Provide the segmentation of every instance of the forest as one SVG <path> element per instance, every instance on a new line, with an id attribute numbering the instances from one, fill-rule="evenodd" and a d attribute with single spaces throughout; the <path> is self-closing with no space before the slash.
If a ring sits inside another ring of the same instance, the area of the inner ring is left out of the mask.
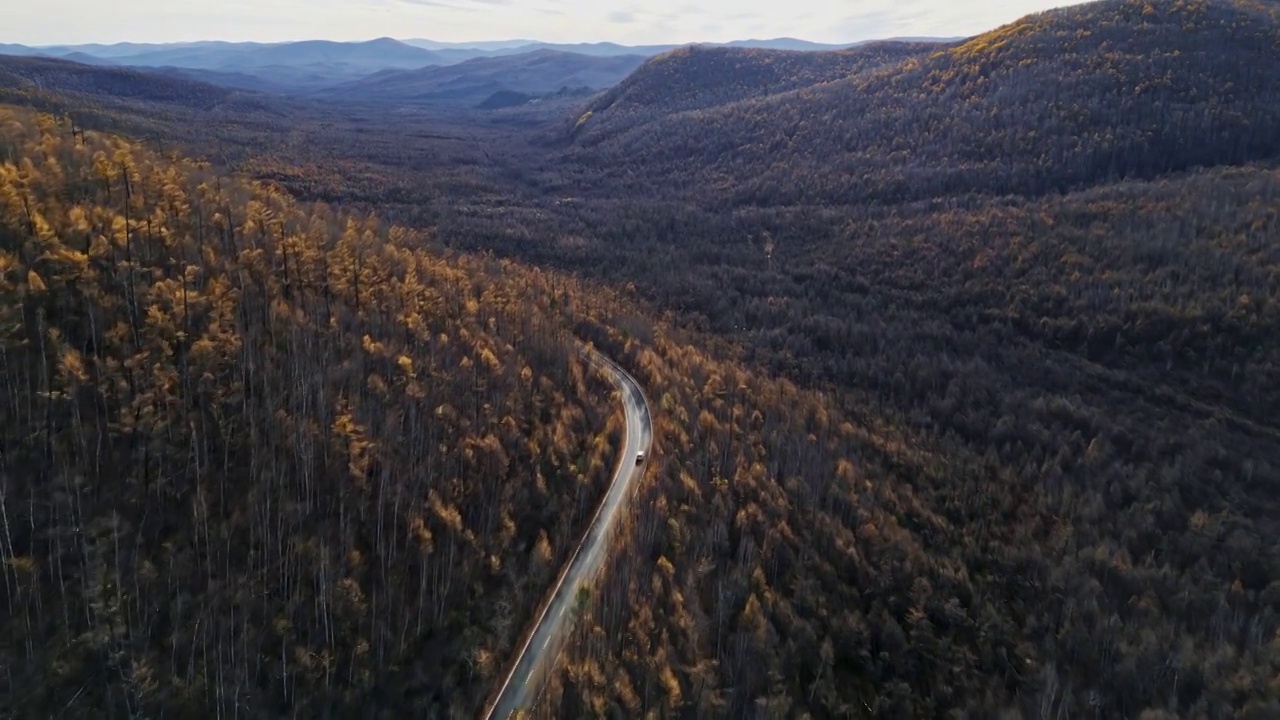
<path id="1" fill-rule="evenodd" d="M 505 262 L 425 253 L 410 232 L 316 204 L 300 205 L 276 189 L 223 177 L 203 163 L 165 157 L 117 137 L 79 131 L 51 116 L 4 108 L 0 116 L 0 228 L 0 339 L 4 400 L 0 407 L 0 544 L 6 611 L 0 614 L 0 706 L 9 717 L 203 715 L 229 713 L 352 716 L 371 703 L 384 713 L 474 708 L 489 690 L 483 674 L 510 650 L 532 609 L 525 598 L 543 593 L 601 492 L 620 415 L 610 404 L 608 387 L 575 357 L 564 325 L 550 311 L 555 279 Z"/>
<path id="2" fill-rule="evenodd" d="M 617 421 L 604 384 L 572 360 L 569 337 L 591 341 L 644 385 L 656 417 L 653 468 L 538 717 L 1275 718 L 1280 708 L 1280 424 L 1280 184 L 1276 4 L 1243 0 L 1106 0 L 1036 15 L 960 43 L 879 44 L 815 55 L 700 47 L 659 56 L 598 98 L 451 117 L 232 94 L 209 110 L 204 84 L 150 98 L 0 63 L 0 99 L 52 113 L 12 110 L 4 133 L 5 401 L 1 414 L 9 607 L 1 697 L 20 717 L 45 717 L 70 698 L 126 716 L 181 698 L 185 708 L 306 717 L 327 706 L 337 715 L 473 717 L 599 491 Z M 204 335 L 219 352 L 201 358 L 191 338 Z"/>
<path id="3" fill-rule="evenodd" d="M 762 85 L 759 93 L 725 94 L 711 106 L 688 111 L 677 92 L 671 102 L 650 102 L 647 87 L 687 87 L 716 72 L 714 58 L 656 59 L 619 87 L 619 95 L 570 132 L 575 160 L 616 183 L 645 183 L 677 193 L 706 194 L 704 188 L 716 188 L 710 199 L 750 205 L 892 203 L 965 193 L 1038 195 L 1110 180 L 1153 177 L 1175 171 L 1275 157 L 1280 123 L 1280 50 L 1275 41 L 1280 15 L 1275 4 L 1198 0 L 1147 3 L 1125 0 L 1076 6 L 1031 16 L 954 46 L 907 45 L 892 53 L 879 43 L 846 51 L 852 62 L 843 78 L 796 87 Z M 754 58 L 748 67 L 771 68 L 778 63 Z"/>

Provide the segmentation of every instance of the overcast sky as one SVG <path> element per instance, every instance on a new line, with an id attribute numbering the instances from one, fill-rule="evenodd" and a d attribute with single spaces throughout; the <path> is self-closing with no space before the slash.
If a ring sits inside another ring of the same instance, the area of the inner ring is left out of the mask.
<path id="1" fill-rule="evenodd" d="M 455 41 L 522 38 L 557 42 L 610 41 L 630 44 L 704 42 L 787 36 L 822 42 L 846 42 L 890 36 L 965 36 L 975 34 L 1035 11 L 1071 3 L 1071 0 L 738 0 L 400 0 L 68 0 L 14 0 L 3 12 L 0 41 L 36 45 L 121 41 L 158 42 L 208 39 L 274 41 L 306 39 L 361 40 L 384 36 Z"/>

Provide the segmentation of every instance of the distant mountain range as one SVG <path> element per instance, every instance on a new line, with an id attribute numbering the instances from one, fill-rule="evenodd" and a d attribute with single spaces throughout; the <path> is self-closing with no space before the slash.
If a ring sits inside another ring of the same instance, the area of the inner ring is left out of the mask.
<path id="1" fill-rule="evenodd" d="M 474 57 L 480 54 L 491 55 L 503 55 L 518 54 L 538 50 L 551 50 L 596 56 L 634 55 L 653 56 L 678 48 L 682 44 L 668 44 L 631 46 L 608 42 L 586 43 L 550 43 L 528 40 L 501 41 L 474 45 L 445 43 L 428 40 L 412 39 L 403 41 L 407 44 L 437 52 L 446 57 Z M 825 44 L 790 38 L 741 40 L 724 43 L 699 43 L 704 45 L 803 51 L 828 51 L 849 47 L 857 43 Z"/>
<path id="2" fill-rule="evenodd" d="M 443 64 L 447 61 L 431 51 L 386 38 L 364 42 L 347 43 L 319 40 L 276 44 L 209 42 L 156 45 L 139 44 L 63 46 L 35 48 L 12 45 L 0 46 L 0 52 L 7 54 L 54 57 L 92 64 L 147 68 L 173 68 L 210 74 L 196 74 L 199 79 L 216 82 L 229 77 L 250 77 L 266 85 L 252 88 L 282 87 L 297 91 L 306 91 L 362 77 L 388 68 L 405 69 Z"/>
<path id="3" fill-rule="evenodd" d="M 616 85 L 647 58 L 678 49 L 679 45 L 627 46 L 609 42 L 561 44 L 522 40 L 452 43 L 421 39 L 401 40 L 382 38 L 361 42 L 309 41 L 278 43 L 208 41 L 164 44 L 135 43 L 68 45 L 37 47 L 0 43 L 0 55 L 57 58 L 93 66 L 143 68 L 173 77 L 197 80 L 225 87 L 269 93 L 405 102 L 501 106 L 564 91 L 596 91 Z M 744 40 L 707 46 L 786 51 L 825 52 L 853 46 L 816 43 L 790 38 Z"/>
<path id="4" fill-rule="evenodd" d="M 173 43 L 133 43 L 32 46 L 0 43 L 0 54 L 63 57 L 77 53 L 123 65 L 198 67 L 225 71 L 227 64 L 243 64 L 248 58 L 296 61 L 301 58 L 323 56 L 327 61 L 341 56 L 415 63 L 420 65 L 457 63 L 478 57 L 511 55 L 540 50 L 554 50 L 595 56 L 638 55 L 652 56 L 678 48 L 685 44 L 638 45 L 631 46 L 608 42 L 586 43 L 552 43 L 522 39 L 500 41 L 444 42 L 427 39 L 402 39 L 380 38 L 361 42 L 342 42 L 319 40 L 277 43 L 208 41 Z M 826 44 L 785 37 L 770 39 L 751 39 L 720 43 L 696 43 L 701 45 L 804 51 L 824 51 L 850 47 L 861 43 Z M 934 41 L 940 38 L 889 38 L 906 41 Z"/>
<path id="5" fill-rule="evenodd" d="M 638 54 L 607 56 L 594 56 L 548 49 L 542 49 L 513 55 L 476 58 L 459 64 L 405 70 L 389 69 L 359 80 L 334 86 L 317 93 L 320 97 L 327 97 L 403 103 L 480 106 L 491 108 L 521 104 L 535 98 L 565 91 L 595 91 L 617 85 L 649 58 Z"/>

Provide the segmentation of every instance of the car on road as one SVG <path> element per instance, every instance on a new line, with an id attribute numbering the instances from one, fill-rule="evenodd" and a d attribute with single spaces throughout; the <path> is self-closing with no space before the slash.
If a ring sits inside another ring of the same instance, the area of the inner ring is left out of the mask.
<path id="1" fill-rule="evenodd" d="M 637 453 L 635 462 L 637 466 L 643 463 L 645 458 L 645 455 L 643 451 Z"/>

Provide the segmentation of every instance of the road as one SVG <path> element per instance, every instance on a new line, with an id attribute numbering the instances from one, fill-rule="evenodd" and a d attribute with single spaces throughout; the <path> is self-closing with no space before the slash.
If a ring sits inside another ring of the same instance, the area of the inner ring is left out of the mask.
<path id="1" fill-rule="evenodd" d="M 648 465 L 652 439 L 652 424 L 648 405 L 642 390 L 633 378 L 608 358 L 584 345 L 579 347 L 584 358 L 609 376 L 622 401 L 625 414 L 625 439 L 611 483 L 584 536 L 549 592 L 550 601 L 545 603 L 533 629 L 515 657 L 497 693 L 480 716 L 483 720 L 505 720 L 521 709 L 531 709 L 536 702 L 572 628 L 580 589 L 592 590 L 609 551 L 609 543 L 631 490 Z M 635 463 L 636 453 L 645 452 L 646 460 L 641 466 Z"/>

